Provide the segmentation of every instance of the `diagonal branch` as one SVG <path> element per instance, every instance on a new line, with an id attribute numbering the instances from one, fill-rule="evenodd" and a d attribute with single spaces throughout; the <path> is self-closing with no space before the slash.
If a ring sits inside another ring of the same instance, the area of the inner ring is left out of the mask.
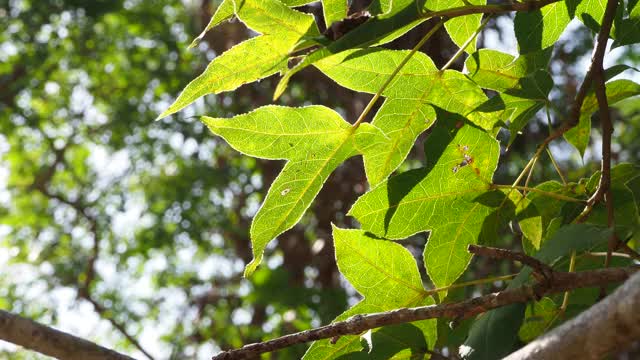
<path id="1" fill-rule="evenodd" d="M 529 256 L 524 253 L 514 251 L 507 249 L 491 247 L 475 245 L 472 244 L 468 246 L 468 251 L 473 254 L 480 256 L 483 256 L 496 259 L 506 259 L 520 262 L 532 268 L 535 274 L 539 277 L 538 280 L 549 280 L 554 276 L 554 271 L 552 267 L 544 263 L 533 257 Z"/>
<path id="2" fill-rule="evenodd" d="M 493 309 L 516 303 L 521 303 L 533 300 L 538 296 L 559 293 L 579 288 L 592 287 L 623 281 L 639 270 L 638 266 L 622 268 L 613 268 L 573 273 L 555 272 L 553 278 L 548 281 L 506 290 L 482 296 L 459 302 L 412 308 L 403 308 L 385 312 L 362 315 L 356 315 L 346 320 L 321 327 L 292 334 L 264 342 L 245 345 L 241 348 L 223 352 L 214 356 L 212 360 L 247 359 L 256 357 L 260 354 L 286 348 L 293 345 L 322 339 L 333 338 L 345 335 L 357 335 L 367 330 L 384 326 L 411 322 L 421 320 L 439 318 L 462 319 L 471 317 Z"/>
<path id="3" fill-rule="evenodd" d="M 605 78 L 603 64 L 604 54 L 609 35 L 618 4 L 618 0 L 608 0 L 601 29 L 598 35 L 596 50 L 594 53 L 594 60 L 592 64 L 594 87 L 595 94 L 599 107 L 599 112 L 601 121 L 602 139 L 602 144 L 601 177 L 597 188 L 594 194 L 589 200 L 589 204 L 593 204 L 604 199 L 606 205 L 608 217 L 608 227 L 613 228 L 615 224 L 612 192 L 610 188 L 611 176 L 611 138 L 613 131 L 613 127 L 606 92 Z M 605 263 L 605 267 L 609 266 L 612 252 L 615 251 L 618 245 L 618 240 L 614 231 L 609 241 Z M 606 294 L 604 288 L 602 288 L 601 295 Z"/>
<path id="4" fill-rule="evenodd" d="M 8 312 L 0 309 L 0 339 L 4 340 L 31 350 L 37 351 L 42 354 L 65 360 L 134 360 L 133 358 L 119 353 L 113 350 L 105 348 L 92 342 L 58 330 Z"/>
<path id="5" fill-rule="evenodd" d="M 576 317 L 537 339 L 509 356 L 505 359 L 511 360 L 528 359 L 580 359 L 593 360 L 606 358 L 607 354 L 626 348 L 633 342 L 640 338 L 640 313 L 636 310 L 640 308 L 640 273 L 634 275 L 611 295 Z"/>

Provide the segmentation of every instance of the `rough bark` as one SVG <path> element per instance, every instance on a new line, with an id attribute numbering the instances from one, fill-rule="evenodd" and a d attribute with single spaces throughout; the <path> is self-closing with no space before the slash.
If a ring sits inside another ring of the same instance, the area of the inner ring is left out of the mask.
<path id="1" fill-rule="evenodd" d="M 629 348 L 634 341 L 640 341 L 640 272 L 633 276 L 612 294 L 575 318 L 567 322 L 530 343 L 524 347 L 508 356 L 506 360 L 533 359 L 603 359 L 607 354 Z"/>
<path id="2" fill-rule="evenodd" d="M 133 358 L 103 347 L 89 341 L 55 329 L 5 311 L 0 309 L 0 339 L 38 352 L 42 354 L 65 360 L 133 360 Z"/>

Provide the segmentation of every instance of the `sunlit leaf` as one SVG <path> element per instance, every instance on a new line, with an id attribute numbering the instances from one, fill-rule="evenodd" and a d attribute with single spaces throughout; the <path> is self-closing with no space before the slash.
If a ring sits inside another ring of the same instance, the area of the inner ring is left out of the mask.
<path id="1" fill-rule="evenodd" d="M 564 31 L 571 19 L 566 3 L 562 1 L 549 4 L 540 9 L 529 12 L 517 12 L 515 18 L 515 32 L 519 47 L 520 53 L 527 53 L 544 49 L 553 45 Z"/>
<path id="2" fill-rule="evenodd" d="M 362 301 L 338 317 L 336 321 L 344 320 L 356 314 L 386 311 L 397 308 L 429 305 L 435 302 L 424 290 L 416 262 L 412 255 L 400 245 L 393 242 L 372 237 L 361 230 L 347 230 L 334 227 L 333 232 L 337 263 L 340 271 L 356 290 L 365 297 Z M 304 359 L 333 359 L 341 355 L 360 352 L 362 348 L 358 336 L 342 336 L 335 345 L 328 340 L 315 341 L 305 355 Z M 422 332 L 422 339 L 432 350 L 437 336 L 436 319 L 410 323 Z M 376 341 L 374 341 L 372 351 L 376 352 Z M 374 334 L 373 340 L 384 334 L 378 336 Z M 389 348 L 382 348 L 383 353 Z"/>
<path id="3" fill-rule="evenodd" d="M 418 11 L 415 1 L 411 0 L 399 0 L 392 1 L 390 10 L 381 15 L 372 18 L 363 24 L 350 31 L 340 38 L 326 46 L 319 49 L 304 57 L 302 61 L 285 73 L 276 88 L 274 94 L 274 99 L 276 99 L 283 93 L 287 86 L 290 78 L 295 74 L 308 66 L 313 64 L 327 57 L 352 49 L 365 48 L 384 44 L 396 39 L 404 34 L 427 19 Z"/>
<path id="4" fill-rule="evenodd" d="M 172 105 L 157 118 L 162 118 L 180 110 L 204 95 L 233 90 L 242 85 L 268 76 L 286 69 L 289 53 L 301 39 L 319 36 L 319 32 L 312 15 L 302 13 L 291 9 L 277 0 L 246 0 L 236 6 L 235 13 L 247 26 L 263 35 L 255 37 L 239 44 L 214 59 L 201 75 L 188 84 Z"/>
<path id="5" fill-rule="evenodd" d="M 246 267 L 245 275 L 250 275 L 260 263 L 264 249 L 270 241 L 296 224 L 310 205 L 331 173 L 346 159 L 358 153 L 358 144 L 375 144 L 374 139 L 368 136 L 375 136 L 377 129 L 369 124 L 364 124 L 356 130 L 336 113 L 328 108 L 320 106 L 313 106 L 301 108 L 292 108 L 277 106 L 265 106 L 247 114 L 239 115 L 229 119 L 217 119 L 203 116 L 203 121 L 213 133 L 222 137 L 235 149 L 247 155 L 268 159 L 284 159 L 289 160 L 270 188 L 265 200 L 253 220 L 250 230 L 254 260 Z"/>
<path id="6" fill-rule="evenodd" d="M 375 186 L 386 179 L 389 175 L 393 173 L 404 160 L 413 146 L 418 136 L 432 125 L 436 117 L 436 113 L 432 106 L 418 100 L 390 98 L 386 100 L 377 113 L 372 123 L 388 136 L 388 140 L 379 144 L 363 154 L 366 174 L 370 185 Z"/>
<path id="7" fill-rule="evenodd" d="M 568 9 L 570 14 L 573 14 L 589 28 L 594 31 L 598 31 L 604 15 L 607 1 L 605 0 L 567 0 Z"/>
<path id="8" fill-rule="evenodd" d="M 203 39 L 207 32 L 223 22 L 228 20 L 232 18 L 234 14 L 234 4 L 233 0 L 223 0 L 217 8 L 214 14 L 205 28 L 192 42 L 189 46 L 190 49 L 198 45 L 199 42 Z"/>
<path id="9" fill-rule="evenodd" d="M 198 44 L 210 30 L 224 22 L 230 20 L 233 16 L 235 12 L 235 7 L 239 5 L 232 0 L 223 0 L 217 8 L 214 14 L 205 28 L 192 42 L 189 46 L 189 48 L 192 48 L 198 45 Z M 304 5 L 308 3 L 315 1 L 313 0 L 281 0 L 282 3 L 290 7 L 294 7 Z"/>
<path id="10" fill-rule="evenodd" d="M 586 97 L 581 109 L 581 114 L 578 125 L 570 130 L 564 135 L 565 139 L 577 149 L 583 157 L 591 136 L 591 116 L 594 112 L 598 111 L 599 107 L 595 94 L 592 90 Z M 606 85 L 606 90 L 608 105 L 612 105 L 620 101 L 633 96 L 640 95 L 640 85 L 630 80 L 622 79 L 610 81 Z"/>
<path id="11" fill-rule="evenodd" d="M 471 79 L 483 88 L 499 91 L 505 91 L 511 89 L 523 89 L 522 78 L 526 77 L 534 73 L 541 68 L 545 68 L 549 60 L 550 51 L 541 51 L 527 54 L 516 57 L 512 55 L 489 49 L 481 49 L 468 57 L 465 63 L 465 67 Z"/>
<path id="12" fill-rule="evenodd" d="M 481 113 L 493 113 L 504 122 L 510 121 L 509 128 L 511 134 L 508 145 L 512 144 L 518 134 L 528 122 L 547 102 L 547 96 L 553 85 L 552 77 L 544 70 L 539 69 L 546 68 L 550 58 L 551 48 L 545 50 L 533 52 L 517 57 L 494 50 L 482 49 L 470 56 L 465 62 L 465 66 L 471 79 L 483 88 L 494 90 L 500 92 L 474 110 Z"/>
<path id="13" fill-rule="evenodd" d="M 362 224 L 362 228 L 378 236 L 393 239 L 402 239 L 417 233 L 430 230 L 430 234 L 424 256 L 427 272 L 438 288 L 453 283 L 464 271 L 471 257 L 467 250 L 467 245 L 478 242 L 484 230 L 486 236 L 490 236 L 490 229 L 494 225 L 489 217 L 500 204 L 504 196 L 488 193 L 499 154 L 499 145 L 489 134 L 469 124 L 462 125 L 457 129 L 454 119 L 441 119 L 425 144 L 425 151 L 430 163 L 428 167 L 407 172 L 391 178 L 358 199 L 349 213 Z"/>
<path id="14" fill-rule="evenodd" d="M 348 7 L 347 0 L 322 0 L 323 11 L 325 23 L 328 27 L 333 23 L 339 21 L 343 19 L 347 16 Z"/>
<path id="15" fill-rule="evenodd" d="M 446 22 L 445 25 L 447 32 L 455 44 L 461 47 L 478 29 L 482 20 L 482 14 L 473 14 L 469 15 L 456 17 Z M 435 0 L 427 0 L 424 5 L 424 9 L 434 11 L 469 5 L 485 5 L 487 0 L 474 0 L 470 1 L 462 0 L 443 1 Z M 471 53 L 476 50 L 476 41 L 472 41 L 465 49 L 466 52 Z"/>
<path id="16" fill-rule="evenodd" d="M 433 106 L 464 116 L 477 125 L 488 130 L 492 129 L 501 114 L 474 112 L 475 108 L 488 100 L 479 87 L 462 74 L 456 71 L 448 70 L 443 73 L 439 72 L 431 60 L 424 53 L 416 52 L 396 76 L 382 94 L 388 98 L 375 116 L 373 123 L 382 130 L 390 140 L 388 144 L 364 154 L 367 177 L 372 187 L 391 174 L 403 161 L 419 134 L 430 127 L 436 116 Z M 315 66 L 341 85 L 354 90 L 373 93 L 379 90 L 408 52 L 377 49 L 347 51 L 320 61 Z"/>

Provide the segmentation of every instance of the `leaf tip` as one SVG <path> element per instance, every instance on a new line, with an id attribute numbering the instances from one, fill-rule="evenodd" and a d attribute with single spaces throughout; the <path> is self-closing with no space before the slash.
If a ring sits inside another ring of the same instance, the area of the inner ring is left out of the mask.
<path id="1" fill-rule="evenodd" d="M 159 115 L 158 116 L 154 121 L 158 121 L 171 114 L 172 113 L 169 108 Z"/>

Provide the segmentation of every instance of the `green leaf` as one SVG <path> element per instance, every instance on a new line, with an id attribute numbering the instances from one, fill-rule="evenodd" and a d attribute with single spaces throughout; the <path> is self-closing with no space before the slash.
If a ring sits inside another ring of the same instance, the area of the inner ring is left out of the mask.
<path id="1" fill-rule="evenodd" d="M 558 307 L 553 300 L 547 297 L 543 297 L 540 301 L 534 303 L 526 308 L 524 321 L 518 332 L 519 338 L 525 342 L 529 342 L 545 332 L 558 311 Z"/>
<path id="2" fill-rule="evenodd" d="M 622 163 L 611 168 L 611 182 L 610 189 L 614 200 L 615 214 L 625 214 L 622 216 L 615 216 L 615 226 L 625 231 L 636 229 L 640 226 L 640 218 L 639 211 L 633 191 L 628 185 L 640 176 L 640 168 L 636 165 L 628 163 Z M 592 224 L 608 225 L 608 213 L 605 204 L 597 203 L 594 207 L 586 222 Z M 596 188 L 602 172 L 597 172 L 592 176 L 587 185 L 587 191 L 592 193 L 596 191 Z"/>
<path id="3" fill-rule="evenodd" d="M 390 98 L 399 98 L 418 101 L 415 104 L 430 104 L 443 109 L 466 117 L 475 124 L 487 130 L 492 129 L 497 121 L 496 117 L 473 112 L 478 106 L 488 100 L 481 88 L 458 71 L 450 70 L 443 72 L 438 71 L 431 59 L 423 53 L 417 51 L 396 76 L 381 95 Z M 316 64 L 319 69 L 337 83 L 352 90 L 371 93 L 376 93 L 408 52 L 379 49 L 368 49 L 347 51 L 328 58 Z"/>
<path id="4" fill-rule="evenodd" d="M 391 0 L 372 0 L 371 3 L 367 9 L 372 16 L 380 15 L 381 14 L 385 14 L 391 11 L 393 1 Z"/>
<path id="5" fill-rule="evenodd" d="M 400 63 L 410 51 L 401 51 L 376 48 L 367 49 L 353 49 L 336 54 L 317 62 L 313 65 L 341 86 L 360 92 L 375 93 L 381 89 L 383 85 Z M 405 97 L 414 95 L 418 91 L 414 90 L 415 86 L 420 89 L 426 87 L 424 83 L 434 77 L 438 70 L 432 60 L 426 54 L 417 51 L 409 60 L 398 73 L 384 91 L 382 95 L 386 97 Z"/>
<path id="6" fill-rule="evenodd" d="M 563 135 L 567 141 L 575 147 L 583 157 L 590 138 L 591 124 L 591 115 L 598 110 L 599 106 L 593 89 L 586 97 L 581 109 L 581 114 L 578 125 Z M 622 79 L 610 81 L 606 85 L 606 89 L 608 104 L 612 105 L 620 101 L 633 96 L 640 95 L 640 85 L 630 80 Z"/>
<path id="7" fill-rule="evenodd" d="M 579 119 L 578 125 L 567 131 L 564 135 L 565 140 L 575 147 L 579 152 L 581 157 L 584 157 L 585 152 L 590 140 L 591 125 L 591 114 L 583 114 Z"/>
<path id="8" fill-rule="evenodd" d="M 417 51 L 399 72 L 382 94 L 388 98 L 379 110 L 372 123 L 383 131 L 389 139 L 387 143 L 364 153 L 365 167 L 370 185 L 375 186 L 391 174 L 404 160 L 419 134 L 430 127 L 436 117 L 432 105 L 465 116 L 473 122 L 487 130 L 492 129 L 499 116 L 473 111 L 476 107 L 487 100 L 481 89 L 461 73 L 450 70 L 440 73 L 430 58 L 423 53 Z M 349 50 L 327 58 L 315 64 L 322 72 L 341 85 L 357 91 L 373 93 L 377 92 L 409 51 L 397 51 L 380 49 Z"/>
<path id="9" fill-rule="evenodd" d="M 391 2 L 391 9 L 387 12 L 383 14 L 372 18 L 363 24 L 348 32 L 342 37 L 326 46 L 319 49 L 304 57 L 302 61 L 294 67 L 288 70 L 283 76 L 275 90 L 274 95 L 275 100 L 283 93 L 287 86 L 290 78 L 295 74 L 308 66 L 313 64 L 327 57 L 349 50 L 354 49 L 371 47 L 381 45 L 393 41 L 421 23 L 427 20 L 427 17 L 423 16 L 416 6 L 416 3 L 412 0 L 400 0 Z"/>
<path id="10" fill-rule="evenodd" d="M 203 39 L 207 32 L 223 22 L 229 20 L 233 17 L 234 13 L 234 0 L 223 0 L 217 8 L 214 14 L 205 28 L 191 43 L 188 48 L 190 49 L 195 47 Z"/>
<path id="11" fill-rule="evenodd" d="M 501 358 L 508 354 L 512 351 L 518 335 L 518 331 L 522 323 L 525 310 L 525 304 L 515 304 L 493 310 L 486 313 L 475 322 L 464 345 L 459 349 L 463 359 L 468 360 L 481 359 L 485 360 Z M 596 248 L 608 242 L 611 231 L 603 227 L 585 224 L 574 224 L 562 227 L 549 239 L 545 241 L 534 257 L 547 264 L 552 265 L 560 259 L 569 255 L 574 249 L 578 253 Z M 527 282 L 532 270 L 526 266 L 517 277 L 509 284 L 508 289 L 518 288 Z"/>
<path id="12" fill-rule="evenodd" d="M 268 159 L 284 159 L 289 160 L 271 186 L 263 203 L 253 220 L 250 230 L 254 259 L 247 267 L 245 271 L 246 276 L 250 275 L 260 263 L 264 249 L 270 241 L 296 224 L 309 206 L 330 174 L 346 159 L 358 153 L 358 143 L 373 143 L 371 136 L 381 135 L 375 127 L 369 124 L 364 124 L 354 131 L 353 127 L 332 110 L 321 106 L 312 106 L 301 108 L 290 108 L 278 106 L 265 106 L 247 114 L 239 115 L 229 119 L 219 119 L 203 117 L 203 121 L 213 133 L 222 137 L 235 149 L 247 155 Z"/>
<path id="13" fill-rule="evenodd" d="M 236 14 L 248 27 L 264 35 L 252 38 L 235 46 L 212 61 L 202 74 L 188 84 L 172 105 L 157 118 L 159 119 L 174 113 L 187 106 L 203 95 L 233 90 L 245 83 L 251 82 L 285 70 L 289 53 L 300 40 L 313 37 L 319 35 L 313 16 L 293 10 L 277 0 L 245 0 L 240 4 L 236 4 Z"/>
<path id="14" fill-rule="evenodd" d="M 520 327 L 522 322 L 522 317 L 525 310 L 525 304 L 511 304 L 489 312 L 482 315 L 472 326 L 466 342 L 459 349 L 459 357 L 466 360 L 490 360 L 501 359 L 512 351 Z M 514 279 L 511 284 L 515 283 Z"/>
<path id="15" fill-rule="evenodd" d="M 571 19 L 566 3 L 562 0 L 548 5 L 540 9 L 529 12 L 517 12 L 515 18 L 515 32 L 521 54 L 527 53 L 544 49 L 553 45 L 561 35 Z"/>
<path id="16" fill-rule="evenodd" d="M 207 32 L 214 28 L 222 23 L 231 19 L 235 13 L 235 7 L 234 0 L 223 0 L 217 8 L 214 14 L 205 28 L 191 43 L 188 48 L 190 49 L 195 47 L 203 39 Z M 315 0 L 281 0 L 282 3 L 290 7 L 295 7 L 304 5 L 314 1 Z"/>
<path id="17" fill-rule="evenodd" d="M 365 154 L 364 161 L 368 179 L 371 186 L 377 185 L 393 172 L 404 160 L 419 134 L 428 129 L 435 119 L 435 110 L 423 100 L 417 99 L 413 93 L 416 87 L 424 87 L 423 81 L 437 73 L 437 69 L 429 57 L 419 51 L 399 72 L 383 94 L 390 97 L 379 110 L 372 123 L 383 131 L 390 139 Z M 365 92 L 376 92 L 389 77 L 408 52 L 373 49 L 347 51 L 320 61 L 315 66 L 343 86 Z"/>
<path id="18" fill-rule="evenodd" d="M 544 239 L 548 237 L 547 229 L 553 219 L 561 216 L 562 210 L 565 202 L 561 200 L 545 195 L 535 191 L 527 192 L 524 202 L 519 204 L 517 211 L 517 218 L 524 236 L 523 241 L 523 247 L 529 255 L 538 251 Z M 548 181 L 535 186 L 535 189 L 566 196 L 577 198 L 582 197 L 586 197 L 586 190 L 583 184 L 570 183 L 566 187 L 556 181 Z"/>
<path id="19" fill-rule="evenodd" d="M 602 22 L 606 6 L 606 0 L 566 0 L 567 2 L 570 13 L 575 14 L 575 16 L 594 32 L 598 31 Z"/>
<path id="20" fill-rule="evenodd" d="M 365 169 L 369 184 L 373 187 L 383 181 L 400 166 L 413 146 L 418 136 L 432 125 L 436 117 L 436 113 L 433 107 L 418 100 L 389 98 L 385 101 L 371 123 L 377 127 L 388 137 L 387 141 L 382 142 L 377 146 L 363 153 Z"/>
<path id="21" fill-rule="evenodd" d="M 610 36 L 615 39 L 614 43 L 612 44 L 612 48 L 620 46 L 634 44 L 640 42 L 640 7 L 638 4 L 637 0 L 628 1 L 627 11 L 629 15 L 626 19 L 620 16 L 620 6 L 616 15 L 617 15 L 614 19 L 614 24 Z"/>
<path id="22" fill-rule="evenodd" d="M 343 19 L 347 16 L 348 7 L 347 0 L 322 0 L 323 12 L 325 23 L 328 29 L 332 23 L 339 21 Z"/>
<path id="23" fill-rule="evenodd" d="M 365 231 L 341 229 L 334 226 L 333 233 L 337 265 L 343 275 L 364 298 L 361 302 L 337 317 L 335 321 L 340 321 L 357 314 L 386 311 L 399 308 L 420 306 L 434 304 L 433 300 L 424 289 L 416 262 L 411 253 L 399 244 L 369 236 Z M 305 355 L 304 360 L 333 359 L 346 353 L 356 353 L 362 350 L 358 336 L 341 336 L 336 344 L 331 344 L 329 340 L 315 341 Z M 421 330 L 423 341 L 433 350 L 437 334 L 436 319 L 414 322 L 410 324 Z M 377 351 L 375 340 L 386 333 L 386 331 L 378 336 L 374 333 L 373 352 Z M 382 352 L 388 352 L 389 348 L 381 348 Z"/>
<path id="24" fill-rule="evenodd" d="M 453 42 L 460 47 L 478 30 L 482 21 L 482 14 L 472 14 L 453 18 L 445 23 L 445 27 Z M 486 5 L 486 0 L 473 0 L 471 1 L 463 0 L 444 1 L 446 7 L 444 9 L 469 5 Z M 468 53 L 472 53 L 476 51 L 476 41 L 472 41 L 464 50 Z M 434 1 L 426 1 L 425 8 L 430 3 Z"/>
<path id="25" fill-rule="evenodd" d="M 461 16 L 450 19 L 445 24 L 446 30 L 453 42 L 460 47 L 477 31 L 480 26 L 482 19 L 482 14 L 470 14 L 472 15 Z M 486 0 L 450 0 L 446 1 L 438 0 L 425 0 L 421 10 L 425 13 L 440 11 L 458 7 L 463 7 L 469 5 L 486 5 Z M 467 45 L 466 52 L 471 53 L 476 50 L 476 40 Z"/>
<path id="26" fill-rule="evenodd" d="M 483 230 L 489 225 L 484 223 L 497 205 L 484 203 L 480 195 L 484 195 L 489 189 L 499 154 L 499 145 L 489 134 L 467 123 L 457 128 L 455 118 L 442 118 L 425 144 L 425 151 L 430 163 L 428 167 L 407 172 L 389 179 L 358 199 L 349 213 L 359 221 L 364 229 L 376 235 L 391 239 L 402 239 L 422 231 L 431 230 L 424 257 L 427 272 L 437 287 L 446 286 L 454 282 L 467 266 L 470 256 L 466 249 L 468 244 L 477 243 Z"/>
<path id="27" fill-rule="evenodd" d="M 377 360 L 394 359 L 423 359 L 429 357 L 429 346 L 422 331 L 414 325 L 406 323 L 384 327 L 372 333 L 371 340 L 371 351 L 367 355 L 367 359 Z M 431 347 L 433 350 L 433 343 Z"/>
<path id="28" fill-rule="evenodd" d="M 491 118 L 498 118 L 505 122 L 510 121 L 509 127 L 510 135 L 508 146 L 511 146 L 516 137 L 534 115 L 548 102 L 547 97 L 553 85 L 553 81 L 549 73 L 544 70 L 538 70 L 532 74 L 518 79 L 517 84 L 514 80 L 508 81 L 505 78 L 502 83 L 491 76 L 483 71 L 473 72 L 478 74 L 475 80 L 480 82 L 482 87 L 486 87 L 490 86 L 500 88 L 498 91 L 505 91 L 494 96 L 476 108 L 473 112 L 485 113 L 485 116 Z M 529 70 L 511 70 L 507 73 L 518 74 L 524 74 Z M 506 90 L 502 87 L 508 84 L 514 86 Z"/>
<path id="29" fill-rule="evenodd" d="M 522 78 L 526 77 L 547 66 L 551 52 L 548 50 L 531 53 L 517 57 L 517 58 L 512 55 L 489 49 L 482 49 L 467 58 L 465 66 L 471 79 L 483 88 L 494 90 L 501 92 L 511 89 L 523 89 Z"/>
<path id="30" fill-rule="evenodd" d="M 607 99 L 610 106 L 620 101 L 633 96 L 640 95 L 640 84 L 637 83 L 631 80 L 623 79 L 615 80 L 606 83 L 606 87 Z M 592 90 L 586 97 L 581 109 L 581 113 L 590 115 L 597 111 L 599 107 L 595 95 Z"/>
<path id="31" fill-rule="evenodd" d="M 536 206 L 532 204 L 531 200 L 525 197 L 522 201 L 517 204 L 516 213 L 519 227 L 523 235 L 522 239 L 523 245 L 523 250 L 528 254 L 534 253 L 540 248 L 540 244 L 542 240 L 544 228 L 542 222 L 542 218 Z"/>
<path id="32" fill-rule="evenodd" d="M 640 70 L 638 69 L 625 64 L 617 64 L 605 69 L 605 80 L 607 81 L 627 70 L 632 70 L 636 72 L 640 72 Z"/>

